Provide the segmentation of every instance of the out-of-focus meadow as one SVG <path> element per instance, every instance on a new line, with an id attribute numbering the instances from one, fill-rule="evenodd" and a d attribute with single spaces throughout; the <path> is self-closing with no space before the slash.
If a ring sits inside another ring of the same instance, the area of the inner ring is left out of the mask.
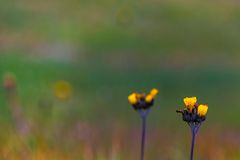
<path id="1" fill-rule="evenodd" d="M 0 73 L 1 77 L 0 104 L 0 160 L 133 160 L 139 158 L 140 132 L 140 119 L 138 115 L 127 102 L 127 96 L 134 91 L 149 91 L 153 86 L 161 90 L 149 116 L 146 150 L 146 160 L 187 160 L 190 144 L 190 129 L 174 111 L 184 106 L 182 100 L 186 96 L 197 96 L 201 102 L 210 104 L 207 120 L 200 129 L 197 139 L 195 154 L 197 160 L 240 160 L 240 106 L 239 102 L 240 96 L 240 5 L 238 1 L 230 0 L 197 1 L 183 0 L 142 0 L 138 1 L 114 0 L 89 1 L 85 0 L 47 0 L 38 1 L 26 0 L 12 0 L 8 1 L 0 0 Z"/>

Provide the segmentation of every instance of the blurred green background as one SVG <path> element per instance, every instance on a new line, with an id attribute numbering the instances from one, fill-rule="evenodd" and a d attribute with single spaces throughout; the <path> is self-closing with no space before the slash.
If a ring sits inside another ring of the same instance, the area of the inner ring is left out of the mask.
<path id="1" fill-rule="evenodd" d="M 140 120 L 137 114 L 127 102 L 127 96 L 134 91 L 147 92 L 154 87 L 158 88 L 160 92 L 148 119 L 148 138 L 146 154 L 146 159 L 181 160 L 187 159 L 190 140 L 189 128 L 174 111 L 183 107 L 182 99 L 187 96 L 197 96 L 200 103 L 207 103 L 209 107 L 209 113 L 206 121 L 199 132 L 196 150 L 196 157 L 200 160 L 234 160 L 240 159 L 240 138 L 239 134 L 240 121 L 239 116 L 240 82 L 240 29 L 240 6 L 238 2 L 233 0 L 225 1 L 209 1 L 169 0 L 158 1 L 154 0 L 134 0 L 130 1 L 122 0 L 104 0 L 98 1 L 74 0 L 50 1 L 14 0 L 6 1 L 0 0 L 0 73 L 3 83 L 7 73 L 15 76 L 17 86 L 15 95 L 9 98 L 8 91 L 3 86 L 0 93 L 0 123 L 3 128 L 0 135 L 0 159 L 23 159 L 40 160 L 44 159 L 71 160 L 130 160 L 139 158 Z M 13 109 L 16 104 L 20 106 L 21 114 L 20 118 L 30 122 L 31 129 L 28 134 L 22 134 L 21 129 L 15 127 L 17 124 Z M 67 84 L 66 98 L 57 97 L 58 84 L 62 79 Z"/>

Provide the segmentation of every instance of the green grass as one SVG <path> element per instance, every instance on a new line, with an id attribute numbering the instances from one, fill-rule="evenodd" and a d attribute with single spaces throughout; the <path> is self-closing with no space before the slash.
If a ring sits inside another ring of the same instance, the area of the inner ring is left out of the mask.
<path id="1" fill-rule="evenodd" d="M 76 47 L 86 51 L 90 54 L 112 54 L 112 52 L 117 52 L 123 54 L 137 53 L 146 54 L 169 54 L 174 55 L 178 53 L 184 53 L 202 55 L 206 55 L 210 54 L 215 56 L 222 55 L 233 55 L 238 56 L 239 47 L 238 43 L 240 35 L 239 29 L 239 6 L 232 1 L 225 2 L 225 1 L 218 2 L 218 6 L 211 2 L 207 3 L 203 2 L 189 2 L 184 0 L 178 1 L 164 1 L 160 3 L 155 1 L 139 2 L 127 2 L 117 1 L 111 2 L 107 0 L 100 3 L 93 1 L 89 2 L 72 0 L 71 2 L 67 1 L 53 1 L 46 3 L 47 5 L 29 2 L 21 2 L 26 5 L 21 5 L 13 1 L 5 3 L 1 7 L 2 27 L 3 31 L 9 33 L 10 38 L 16 34 L 21 34 L 17 40 L 22 40 L 24 45 L 31 46 L 32 39 L 37 43 L 46 42 L 50 43 L 59 42 L 70 42 Z"/>
<path id="2" fill-rule="evenodd" d="M 239 112 L 238 101 L 238 92 L 240 88 L 238 83 L 240 76 L 236 70 L 203 68 L 199 69 L 192 69 L 181 71 L 163 69 L 156 72 L 147 69 L 141 68 L 125 71 L 117 71 L 112 68 L 92 63 L 86 65 L 70 64 L 62 64 L 53 61 L 35 60 L 12 55 L 10 56 L 5 55 L 0 57 L 0 74 L 2 75 L 6 72 L 12 72 L 16 75 L 18 82 L 18 91 L 22 101 L 26 108 L 26 112 L 33 116 L 38 113 L 38 104 L 40 100 L 49 99 L 55 108 L 59 105 L 69 106 L 69 116 L 66 112 L 65 118 L 69 118 L 74 120 L 83 119 L 98 123 L 101 121 L 106 122 L 112 119 L 125 123 L 129 121 L 136 122 L 136 114 L 127 102 L 127 95 L 134 91 L 143 91 L 147 92 L 150 88 L 155 87 L 159 88 L 160 92 L 159 97 L 156 102 L 156 106 L 153 110 L 151 119 L 153 126 L 158 126 L 161 121 L 168 119 L 167 124 L 172 125 L 176 125 L 178 121 L 176 117 L 175 110 L 182 107 L 182 97 L 194 95 L 199 96 L 199 101 L 203 103 L 208 103 L 210 107 L 209 114 L 209 124 L 220 123 L 226 125 L 239 126 L 236 113 Z M 69 81 L 73 86 L 74 90 L 74 94 L 70 101 L 64 102 L 57 102 L 53 94 L 53 86 L 56 81 L 63 79 Z M 1 108 L 5 114 L 7 108 L 3 92 L 1 92 Z M 98 116 L 104 116 L 104 119 L 98 120 Z"/>

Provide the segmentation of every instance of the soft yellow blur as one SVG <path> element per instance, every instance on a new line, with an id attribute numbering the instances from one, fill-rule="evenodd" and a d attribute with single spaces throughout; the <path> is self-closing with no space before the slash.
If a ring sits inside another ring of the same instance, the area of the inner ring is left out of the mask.
<path id="1" fill-rule="evenodd" d="M 60 99 L 64 99 L 69 98 L 72 94 L 72 87 L 70 83 L 66 81 L 62 80 L 58 81 L 57 81 L 54 86 L 54 92 L 56 97 Z"/>
<path id="2" fill-rule="evenodd" d="M 153 96 L 150 94 L 145 97 L 145 101 L 148 103 L 151 103 L 153 100 Z"/>
<path id="3" fill-rule="evenodd" d="M 137 98 L 137 94 L 135 93 L 133 93 L 129 95 L 128 98 L 129 103 L 133 105 L 137 103 L 138 102 Z"/>
<path id="4" fill-rule="evenodd" d="M 150 91 L 150 95 L 154 98 L 155 98 L 159 91 L 157 90 L 159 89 L 154 88 Z"/>
<path id="5" fill-rule="evenodd" d="M 205 116 L 207 113 L 208 109 L 208 105 L 199 105 L 198 107 L 197 114 L 201 117 Z"/>

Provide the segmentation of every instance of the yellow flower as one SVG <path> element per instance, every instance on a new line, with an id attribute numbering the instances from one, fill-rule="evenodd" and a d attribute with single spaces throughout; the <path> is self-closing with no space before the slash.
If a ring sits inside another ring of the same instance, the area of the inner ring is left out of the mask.
<path id="1" fill-rule="evenodd" d="M 129 103 L 133 105 L 137 103 L 138 102 L 137 95 L 136 93 L 133 93 L 129 95 L 128 98 Z"/>
<path id="2" fill-rule="evenodd" d="M 185 97 L 187 98 L 183 98 L 185 99 L 183 100 L 185 105 L 187 108 L 187 110 L 188 108 L 191 112 L 194 107 L 195 109 L 195 105 L 197 102 L 197 98 L 195 97 Z"/>
<path id="3" fill-rule="evenodd" d="M 208 105 L 199 105 L 198 107 L 197 114 L 201 117 L 205 116 L 208 110 Z"/>
<path id="4" fill-rule="evenodd" d="M 72 87 L 70 83 L 66 81 L 62 80 L 58 81 L 57 81 L 54 86 L 54 88 L 55 96 L 60 99 L 65 99 L 69 98 L 72 94 Z"/>
<path id="5" fill-rule="evenodd" d="M 145 97 L 145 101 L 148 103 L 151 103 L 153 100 L 153 96 L 150 94 Z"/>
<path id="6" fill-rule="evenodd" d="M 152 102 L 154 98 L 155 98 L 159 91 L 155 88 L 153 88 L 150 92 L 145 98 L 145 101 L 148 103 Z"/>
<path id="7" fill-rule="evenodd" d="M 154 88 L 150 91 L 150 95 L 154 98 L 155 98 L 159 91 L 155 88 Z"/>

